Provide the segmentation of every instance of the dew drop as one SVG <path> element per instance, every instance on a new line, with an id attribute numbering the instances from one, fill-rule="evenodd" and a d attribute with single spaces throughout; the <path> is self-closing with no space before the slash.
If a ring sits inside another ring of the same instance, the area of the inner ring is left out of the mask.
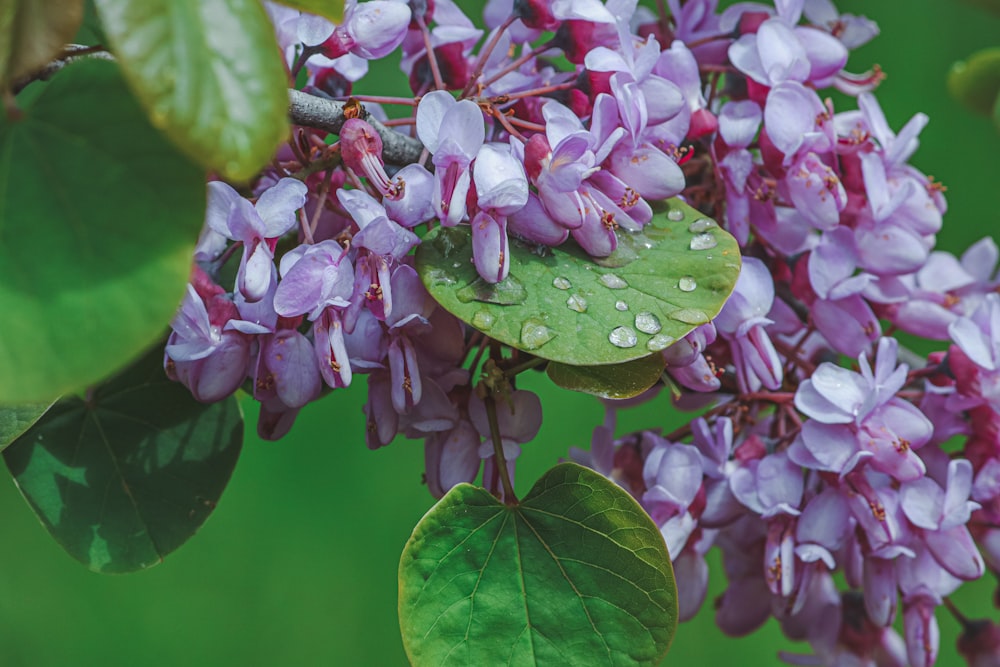
<path id="1" fill-rule="evenodd" d="M 678 208 L 670 210 L 667 214 L 667 218 L 672 221 L 677 222 L 684 220 L 684 211 Z"/>
<path id="2" fill-rule="evenodd" d="M 555 288 L 562 290 L 569 290 L 572 286 L 571 282 L 566 278 L 561 276 L 553 279 L 552 284 Z"/>
<path id="3" fill-rule="evenodd" d="M 523 348 L 527 350 L 533 350 L 539 348 L 554 338 L 555 334 L 552 330 L 540 321 L 532 319 L 528 319 L 523 323 L 520 335 L 520 341 Z"/>
<path id="4" fill-rule="evenodd" d="M 582 313 L 586 312 L 588 305 L 587 300 L 577 294 L 572 294 L 567 300 L 566 304 L 568 308 L 577 312 Z"/>
<path id="5" fill-rule="evenodd" d="M 681 291 L 686 292 L 691 292 L 695 290 L 697 286 L 696 280 L 691 276 L 684 276 L 679 279 L 678 283 L 678 287 Z"/>
<path id="6" fill-rule="evenodd" d="M 693 237 L 690 242 L 690 250 L 705 250 L 713 248 L 717 246 L 717 239 L 710 233 L 700 233 Z"/>
<path id="7" fill-rule="evenodd" d="M 454 285 L 457 281 L 452 275 L 440 269 L 432 269 L 429 274 L 432 284 L 437 285 Z"/>
<path id="8" fill-rule="evenodd" d="M 642 332 L 649 334 L 656 334 L 660 332 L 662 328 L 660 321 L 657 316 L 650 312 L 646 311 L 642 311 L 635 316 L 635 328 Z"/>
<path id="9" fill-rule="evenodd" d="M 625 326 L 619 326 L 612 330 L 609 335 L 609 341 L 614 345 L 621 348 L 629 348 L 634 347 L 637 343 L 637 333 L 632 329 Z"/>
<path id="10" fill-rule="evenodd" d="M 616 310 L 620 311 L 624 311 L 628 310 L 628 305 L 625 301 L 619 300 L 615 304 Z"/>
<path id="11" fill-rule="evenodd" d="M 495 322 L 495 316 L 487 310 L 480 310 L 475 313 L 472 318 L 472 325 L 480 330 L 489 330 Z"/>
<path id="12" fill-rule="evenodd" d="M 623 279 L 615 274 L 608 273 L 600 275 L 600 282 L 610 289 L 623 289 L 628 287 L 628 283 Z"/>
<path id="13" fill-rule="evenodd" d="M 711 219 L 705 218 L 701 218 L 691 223 L 688 228 L 691 233 L 702 233 L 714 228 L 717 227 L 717 223 Z"/>
<path id="14" fill-rule="evenodd" d="M 687 324 L 701 324 L 709 322 L 710 320 L 706 313 L 700 310 L 691 308 L 682 308 L 670 313 L 670 318 Z"/>
<path id="15" fill-rule="evenodd" d="M 673 337 L 664 333 L 659 333 L 651 338 L 646 345 L 647 349 L 654 352 L 660 351 L 667 348 L 677 340 Z"/>

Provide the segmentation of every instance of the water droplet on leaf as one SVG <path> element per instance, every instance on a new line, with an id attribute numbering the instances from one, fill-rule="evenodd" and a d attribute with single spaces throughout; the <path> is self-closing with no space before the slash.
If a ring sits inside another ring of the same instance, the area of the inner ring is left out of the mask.
<path id="1" fill-rule="evenodd" d="M 501 305 L 514 305 L 523 303 L 527 298 L 527 291 L 523 284 L 512 275 L 508 275 L 506 279 L 498 283 L 490 283 L 480 277 L 456 292 L 456 297 L 464 303 L 476 301 Z"/>
<path id="2" fill-rule="evenodd" d="M 717 246 L 717 239 L 710 233 L 699 233 L 691 239 L 690 246 L 690 250 L 705 250 L 713 248 Z"/>
<path id="3" fill-rule="evenodd" d="M 623 289 L 628 287 L 628 283 L 623 279 L 615 274 L 608 273 L 600 275 L 600 282 L 607 287 L 611 289 Z"/>
<path id="4" fill-rule="evenodd" d="M 691 292 L 695 290 L 697 286 L 696 280 L 691 276 L 684 276 L 679 279 L 678 284 L 678 288 L 682 291 L 687 292 Z"/>
<path id="5" fill-rule="evenodd" d="M 587 300 L 577 294 L 573 294 L 568 299 L 566 303 L 567 307 L 577 312 L 582 313 L 586 312 L 588 305 Z"/>
<path id="6" fill-rule="evenodd" d="M 527 350 L 533 350 L 539 348 L 554 338 L 555 334 L 552 330 L 540 321 L 533 319 L 527 319 L 523 324 L 521 329 L 520 338 L 521 346 Z"/>
<path id="7" fill-rule="evenodd" d="M 619 326 L 612 330 L 609 335 L 609 341 L 614 345 L 621 348 L 627 348 L 634 347 L 637 342 L 637 335 L 635 331 L 629 327 L 623 326 Z"/>
<path id="8" fill-rule="evenodd" d="M 684 219 L 684 212 L 679 208 L 675 208 L 670 210 L 667 214 L 667 218 L 672 221 L 676 222 L 680 221 Z"/>
<path id="9" fill-rule="evenodd" d="M 677 340 L 673 337 L 665 333 L 661 333 L 654 336 L 648 341 L 646 345 L 648 350 L 655 352 L 665 349 Z"/>
<path id="10" fill-rule="evenodd" d="M 472 318 L 472 325 L 478 329 L 483 330 L 489 330 L 495 322 L 495 316 L 487 310 L 482 310 L 475 313 Z"/>
<path id="11" fill-rule="evenodd" d="M 689 231 L 693 233 L 703 233 L 710 229 L 717 227 L 717 223 L 713 220 L 706 218 L 701 218 L 696 220 L 689 225 Z"/>
<path id="12" fill-rule="evenodd" d="M 457 281 L 452 275 L 440 269 L 432 269 L 429 274 L 432 284 L 437 285 L 454 285 Z"/>
<path id="13" fill-rule="evenodd" d="M 563 290 L 567 290 L 571 288 L 571 283 L 566 277 L 559 277 L 553 278 L 552 285 L 558 289 Z"/>
<path id="14" fill-rule="evenodd" d="M 620 311 L 624 311 L 628 310 L 628 305 L 625 301 L 619 300 L 620 301 L 616 301 L 615 306 L 616 310 Z"/>
<path id="15" fill-rule="evenodd" d="M 660 332 L 662 328 L 660 321 L 656 315 L 647 311 L 642 311 L 635 316 L 635 328 L 642 332 L 649 334 L 656 334 Z"/>

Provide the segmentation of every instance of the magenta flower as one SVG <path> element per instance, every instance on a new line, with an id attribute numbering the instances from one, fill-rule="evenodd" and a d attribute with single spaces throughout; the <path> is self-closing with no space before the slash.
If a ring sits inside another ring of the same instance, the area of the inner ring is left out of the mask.
<path id="1" fill-rule="evenodd" d="M 774 283 L 769 271 L 761 260 L 751 257 L 745 257 L 734 291 L 714 322 L 719 332 L 730 342 L 738 380 L 743 391 L 754 391 L 762 386 L 775 391 L 781 386 L 783 378 L 782 363 L 765 329 L 772 321 L 767 317 L 774 300 Z"/>
<path id="2" fill-rule="evenodd" d="M 822 364 L 811 377 L 801 383 L 795 397 L 795 407 L 813 419 L 804 424 L 800 435 L 789 450 L 792 460 L 806 468 L 829 471 L 844 475 L 863 463 L 900 481 L 909 481 L 922 477 L 925 471 L 924 464 L 914 451 L 930 439 L 934 427 L 914 405 L 894 396 L 906 381 L 907 365 L 896 366 L 896 339 L 882 338 L 879 343 L 874 372 L 864 354 L 859 356 L 860 374 L 827 362 Z"/>
<path id="3" fill-rule="evenodd" d="M 220 181 L 210 182 L 206 222 L 216 232 L 243 244 L 243 253 L 237 277 L 237 287 L 248 301 L 258 301 L 264 296 L 275 273 L 273 252 L 277 239 L 296 225 L 296 211 L 305 204 L 307 189 L 303 182 L 291 178 L 283 178 L 259 196 L 256 204 L 251 204 L 228 185 Z"/>
<path id="4" fill-rule="evenodd" d="M 485 141 L 485 128 L 482 112 L 474 102 L 467 100 L 457 101 L 446 91 L 435 91 L 423 96 L 418 106 L 416 119 L 418 136 L 433 156 L 433 162 L 436 167 L 433 200 L 435 209 L 442 224 L 448 226 L 458 225 L 466 215 L 466 198 L 471 182 L 469 167 Z"/>
<path id="5" fill-rule="evenodd" d="M 522 162 L 515 157 L 507 146 L 502 144 L 486 144 L 478 151 L 473 170 L 478 209 L 472 222 L 473 259 L 480 275 L 489 282 L 496 283 L 506 279 L 509 269 L 510 257 L 507 234 L 507 216 L 522 209 L 528 201 L 528 183 Z"/>

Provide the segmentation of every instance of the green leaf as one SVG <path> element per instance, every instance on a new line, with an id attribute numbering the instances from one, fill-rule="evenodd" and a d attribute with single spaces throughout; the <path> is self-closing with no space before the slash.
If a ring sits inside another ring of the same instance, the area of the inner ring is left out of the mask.
<path id="1" fill-rule="evenodd" d="M 5 88 L 7 84 L 44 66 L 71 40 L 79 27 L 83 17 L 83 0 L 4 0 L 0 5 L 0 89 Z"/>
<path id="2" fill-rule="evenodd" d="M 648 516 L 628 493 L 594 471 L 566 462 L 546 472 L 518 506 L 505 506 L 483 489 L 466 484 L 457 485 L 420 521 L 404 549 L 399 572 L 399 612 L 404 646 L 413 665 L 656 665 L 667 651 L 677 624 L 677 601 L 672 569 L 662 536 Z"/>
<path id="3" fill-rule="evenodd" d="M 572 242 L 539 253 L 538 248 L 511 240 L 510 278 L 494 287 L 479 278 L 470 260 L 471 246 L 468 227 L 436 228 L 425 237 L 417 252 L 417 269 L 428 291 L 446 310 L 495 339 L 539 357 L 571 365 L 606 365 L 638 359 L 665 348 L 717 314 L 732 290 L 741 268 L 737 242 L 711 220 L 675 198 L 661 204 L 658 212 L 641 233 L 619 232 L 619 248 L 609 257 L 594 261 Z"/>
<path id="4" fill-rule="evenodd" d="M 273 28 L 259 0 L 96 0 L 96 5 L 107 37 L 130 85 L 146 109 L 154 125 L 163 130 L 184 152 L 207 168 L 234 180 L 248 180 L 265 165 L 289 133 L 287 79 Z"/>
<path id="5" fill-rule="evenodd" d="M 182 385 L 169 381 L 162 370 L 162 350 L 157 349 L 119 376 L 97 388 L 85 400 L 75 397 L 60 400 L 31 428 L 3 452 L 16 483 L 44 526 L 68 553 L 95 571 L 110 573 L 130 572 L 155 565 L 194 534 L 212 512 L 233 470 L 242 445 L 243 421 L 235 397 L 210 405 L 198 403 Z"/>
<path id="6" fill-rule="evenodd" d="M 0 453 L 28 429 L 51 407 L 51 403 L 39 403 L 37 404 L 27 404 L 10 407 L 0 407 Z"/>
<path id="7" fill-rule="evenodd" d="M 596 366 L 575 366 L 553 362 L 549 363 L 546 370 L 550 379 L 558 386 L 575 391 L 582 392 L 608 399 L 627 399 L 638 395 L 655 385 L 662 375 L 666 364 L 662 354 L 655 354 L 619 364 Z"/>
<path id="8" fill-rule="evenodd" d="M 313 14 L 319 15 L 324 17 L 335 23 L 340 23 L 343 17 L 344 4 L 344 0 L 275 0 L 280 4 Z"/>
<path id="9" fill-rule="evenodd" d="M 0 332 L 0 404 L 40 403 L 77 390 L 115 372 L 160 337 L 180 301 L 191 269 L 193 248 L 205 215 L 205 177 L 153 129 L 129 93 L 113 62 L 87 61 L 67 67 L 46 84 L 33 84 L 26 89 L 23 117 L 16 121 L 0 118 L 0 312 L 7 313 Z"/>
<path id="10" fill-rule="evenodd" d="M 981 50 L 973 54 L 965 61 L 955 62 L 948 75 L 948 88 L 951 96 L 976 113 L 984 115 L 992 114 L 1000 97 L 1000 46 Z"/>

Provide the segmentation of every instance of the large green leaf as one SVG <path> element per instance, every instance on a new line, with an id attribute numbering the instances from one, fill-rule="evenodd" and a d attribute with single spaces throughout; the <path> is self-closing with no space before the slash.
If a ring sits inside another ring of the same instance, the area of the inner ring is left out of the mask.
<path id="1" fill-rule="evenodd" d="M 29 98 L 20 121 L 0 118 L 0 312 L 4 313 L 0 337 L 0 405 L 49 401 L 107 377 L 157 340 L 179 304 L 190 271 L 193 248 L 205 215 L 204 175 L 154 130 L 130 95 L 113 62 L 88 61 L 66 67 L 50 83 L 29 85 L 20 103 Z"/>
<path id="2" fill-rule="evenodd" d="M 2 451 L 34 424 L 50 407 L 51 403 L 38 403 L 36 404 L 26 404 L 10 407 L 0 407 L 0 451 Z"/>
<path id="3" fill-rule="evenodd" d="M 340 22 L 343 16 L 344 4 L 344 0 L 275 0 L 280 4 L 313 14 L 322 16 L 336 23 Z"/>
<path id="4" fill-rule="evenodd" d="M 154 125 L 165 131 L 181 149 L 204 166 L 234 180 L 247 180 L 268 162 L 288 133 L 287 106 L 287 78 L 272 26 L 259 0 L 95 0 L 104 30 L 133 90 L 146 108 Z"/>
<path id="5" fill-rule="evenodd" d="M 677 199 L 666 201 L 642 233 L 619 233 L 619 247 L 610 257 L 598 260 L 591 259 L 572 243 L 539 253 L 537 248 L 511 240 L 510 278 L 496 286 L 479 279 L 471 260 L 471 245 L 468 228 L 437 228 L 426 236 L 417 253 L 417 269 L 430 293 L 443 307 L 490 337 L 543 358 L 572 365 L 616 364 L 644 357 L 667 346 L 716 315 L 731 292 L 741 267 L 737 242 L 712 221 Z"/>
<path id="6" fill-rule="evenodd" d="M 617 364 L 592 366 L 576 366 L 554 362 L 548 364 L 546 370 L 550 379 L 560 387 L 609 399 L 625 399 L 634 397 L 653 387 L 661 377 L 666 365 L 666 361 L 662 354 L 654 354 L 643 358 Z"/>
<path id="7" fill-rule="evenodd" d="M 75 397 L 60 400 L 30 429 L 4 451 L 4 458 L 20 489 L 48 531 L 74 557 L 96 571 L 114 573 L 133 571 L 155 565 L 194 534 L 212 512 L 233 470 L 242 445 L 243 421 L 235 397 L 210 405 L 198 403 L 183 386 L 167 379 L 162 368 L 162 351 L 156 350 L 119 376 L 89 393 L 86 400 Z"/>
<path id="8" fill-rule="evenodd" d="M 72 39 L 81 23 L 84 11 L 83 0 L 3 0 L 0 4 L 0 91 L 12 81 L 44 66 Z"/>
<path id="9" fill-rule="evenodd" d="M 399 610 L 404 646 L 413 665 L 656 665 L 668 649 L 677 623 L 676 591 L 671 565 L 662 536 L 647 515 L 627 492 L 593 471 L 565 462 L 544 475 L 519 505 L 507 507 L 483 489 L 466 484 L 457 485 L 421 520 L 404 548 L 400 566 Z"/>

